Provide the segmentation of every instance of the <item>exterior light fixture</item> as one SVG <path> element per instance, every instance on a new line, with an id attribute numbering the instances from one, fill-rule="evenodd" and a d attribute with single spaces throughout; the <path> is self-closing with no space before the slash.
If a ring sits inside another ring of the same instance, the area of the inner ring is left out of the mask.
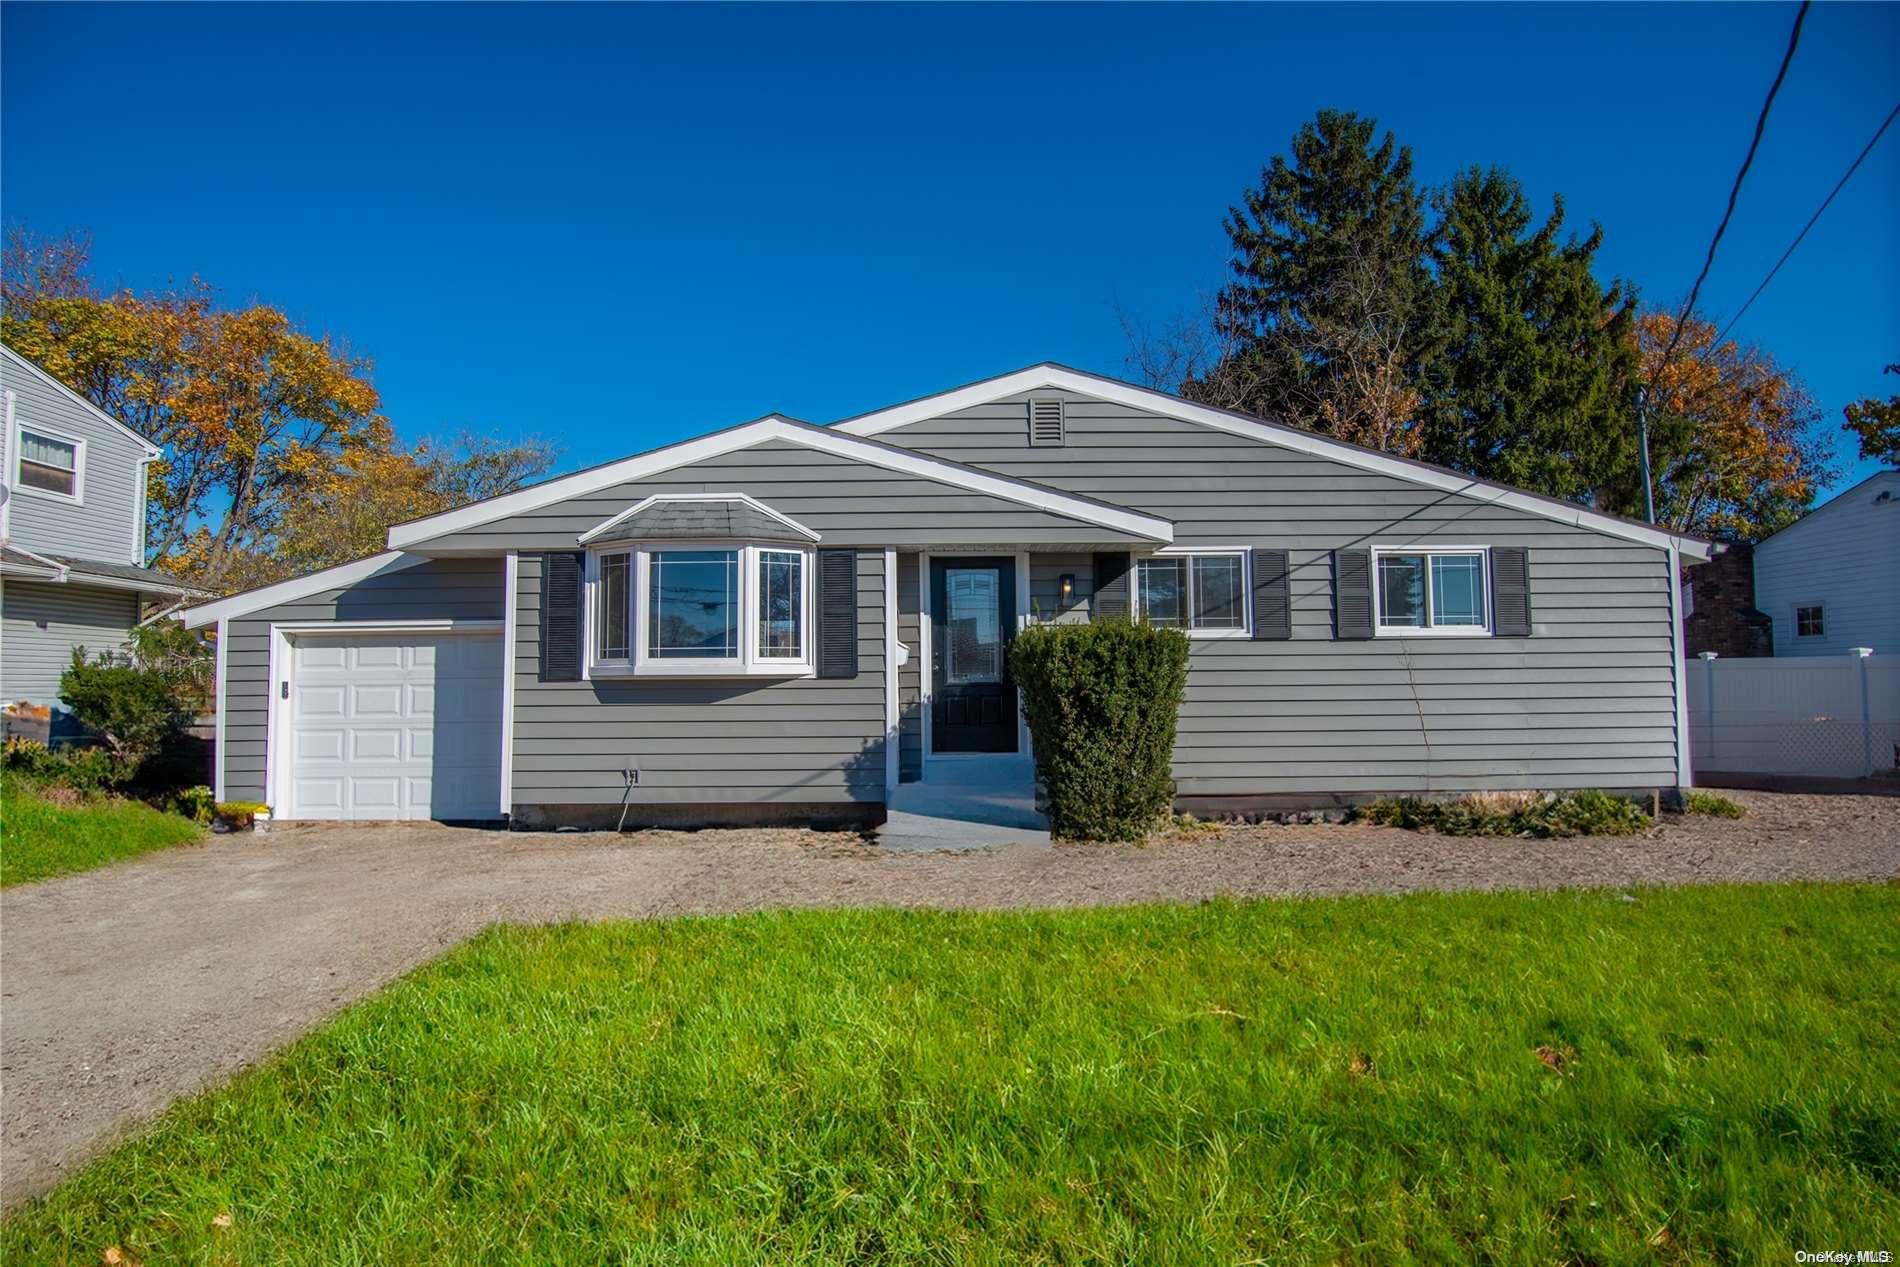
<path id="1" fill-rule="evenodd" d="M 1075 578 L 1073 574 L 1062 574 L 1059 579 L 1059 590 L 1062 601 L 1066 603 L 1072 600 L 1074 592 L 1074 584 Z"/>

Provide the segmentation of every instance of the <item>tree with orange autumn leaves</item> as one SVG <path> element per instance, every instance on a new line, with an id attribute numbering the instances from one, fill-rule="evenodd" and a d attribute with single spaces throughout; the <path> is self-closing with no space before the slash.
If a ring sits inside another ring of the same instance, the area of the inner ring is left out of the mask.
<path id="1" fill-rule="evenodd" d="M 1658 520 L 1678 531 L 1725 540 L 1759 540 L 1792 523 L 1832 481 L 1830 437 L 1817 426 L 1823 414 L 1800 379 L 1761 348 L 1728 341 L 1717 344 L 1715 324 L 1693 314 L 1683 320 L 1681 339 L 1663 364 L 1677 322 L 1673 313 L 1653 310 L 1642 313 L 1635 327 L 1642 379 L 1648 386 L 1650 446 Z M 1641 513 L 1641 482 L 1620 494 L 1628 502 L 1612 509 Z"/>
<path id="2" fill-rule="evenodd" d="M 88 276 L 84 238 L 42 240 L 10 226 L 5 248 L 0 335 L 13 348 L 160 446 L 165 456 L 149 468 L 148 549 L 154 564 L 224 591 L 359 557 L 380 547 L 388 524 L 456 505 L 454 469 L 478 458 L 502 472 L 500 492 L 543 473 L 552 465 L 552 450 L 536 441 L 514 446 L 464 440 L 481 451 L 461 454 L 427 445 L 400 449 L 370 377 L 371 363 L 335 338 L 300 331 L 283 311 L 266 304 L 226 309 L 203 281 L 156 293 L 101 293 Z"/>

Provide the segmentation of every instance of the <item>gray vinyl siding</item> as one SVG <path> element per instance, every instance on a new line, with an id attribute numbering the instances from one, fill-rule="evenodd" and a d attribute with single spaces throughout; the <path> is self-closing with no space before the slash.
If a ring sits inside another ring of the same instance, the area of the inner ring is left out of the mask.
<path id="1" fill-rule="evenodd" d="M 0 387 L 15 394 L 15 426 L 85 441 L 80 504 L 28 488 L 12 488 L 7 531 L 14 545 L 36 551 L 124 564 L 143 564 L 143 447 L 127 433 L 104 419 L 87 404 L 39 372 L 10 348 L 0 347 Z M 0 471 L 11 486 L 14 473 L 13 434 L 0 425 Z"/>
<path id="2" fill-rule="evenodd" d="M 1248 796 L 1279 793 L 1451 791 L 1476 788 L 1657 787 L 1676 783 L 1674 686 L 1668 556 L 1664 551 L 1314 456 L 1080 396 L 1068 396 L 1066 445 L 1031 448 L 1025 437 L 1027 396 L 883 432 L 879 439 L 1172 519 L 1178 545 L 1247 545 L 1290 550 L 1294 637 L 1289 641 L 1195 640 L 1176 750 L 1176 778 L 1181 796 Z M 1528 638 L 1403 638 L 1344 643 L 1331 638 L 1331 550 L 1385 544 L 1529 546 L 1535 636 Z M 1032 592 L 1049 585 L 1055 566 L 1033 564 Z"/>
<path id="3" fill-rule="evenodd" d="M 914 782 L 922 777 L 923 718 L 921 709 L 923 673 L 926 669 L 922 652 L 921 610 L 924 594 L 921 577 L 921 554 L 899 553 L 896 592 L 898 614 L 898 638 L 910 651 L 908 663 L 899 668 L 900 782 Z"/>
<path id="4" fill-rule="evenodd" d="M 550 506 L 430 540 L 429 552 L 573 549 L 579 536 L 655 493 L 743 492 L 822 535 L 824 546 L 994 546 L 1070 542 L 1132 542 L 1131 536 L 932 480 L 900 474 L 777 439 L 657 475 L 571 498 Z"/>
<path id="5" fill-rule="evenodd" d="M 226 800 L 266 801 L 266 780 L 270 631 L 271 624 L 308 621 L 499 620 L 503 619 L 503 564 L 500 558 L 434 560 L 398 571 L 382 573 L 345 588 L 327 590 L 228 622 L 225 655 L 226 681 L 220 684 L 220 703 L 223 710 L 223 755 Z"/>
<path id="6" fill-rule="evenodd" d="M 6 578 L 0 580 L 0 700 L 9 704 L 24 701 L 48 707 L 58 703 L 60 677 L 70 665 L 74 648 L 83 646 L 90 655 L 124 647 L 129 631 L 139 620 L 138 596 L 126 590 L 91 588 L 72 582 L 61 584 Z"/>
<path id="7" fill-rule="evenodd" d="M 1087 621 L 1093 592 L 1093 553 L 1038 553 L 1030 555 L 1030 617 L 1046 623 L 1074 623 Z M 1073 576 L 1073 592 L 1066 602 L 1061 598 L 1060 579 L 1064 574 Z"/>
<path id="8" fill-rule="evenodd" d="M 857 558 L 858 676 L 850 679 L 669 680 L 619 679 L 566 683 L 541 681 L 537 670 L 541 617 L 541 557 L 521 556 L 516 607 L 513 801 L 517 807 L 617 805 L 628 789 L 622 772 L 630 761 L 640 769 L 631 803 L 639 805 L 699 805 L 880 803 L 884 798 L 885 708 L 884 555 L 867 549 Z"/>

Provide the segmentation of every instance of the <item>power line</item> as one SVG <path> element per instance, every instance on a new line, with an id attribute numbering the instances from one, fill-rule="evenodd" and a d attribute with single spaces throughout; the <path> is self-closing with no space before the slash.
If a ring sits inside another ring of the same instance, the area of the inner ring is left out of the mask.
<path id="1" fill-rule="evenodd" d="M 1734 314 L 1714 341 L 1718 347 L 1777 274 L 1882 138 L 1895 119 L 1900 117 L 1900 105 L 1896 105 L 1876 131 L 1856 158 L 1770 270 L 1744 303 Z"/>
<path id="2" fill-rule="evenodd" d="M 1734 180 L 1723 216 L 1710 242 L 1702 268 L 1676 321 L 1670 342 L 1658 367 L 1656 378 L 1663 374 L 1680 339 L 1685 319 L 1692 312 L 1700 290 L 1712 267 L 1719 246 L 1736 208 L 1741 188 L 1758 150 L 1772 106 L 1783 83 L 1796 50 L 1811 0 L 1803 0 L 1792 27 L 1786 51 L 1758 115 L 1750 145 Z"/>
<path id="3" fill-rule="evenodd" d="M 1673 326 L 1671 337 L 1655 370 L 1638 390 L 1637 407 L 1641 472 L 1644 488 L 1646 521 L 1655 523 L 1654 493 L 1647 427 L 1647 399 L 1649 391 L 1665 372 L 1681 339 L 1685 322 L 1713 265 L 1719 245 L 1733 216 L 1743 183 L 1759 148 L 1770 112 L 1796 51 L 1811 0 L 1803 0 L 1794 20 L 1785 52 L 1759 112 L 1750 144 L 1733 182 L 1724 213 L 1712 237 L 1701 269 Z"/>

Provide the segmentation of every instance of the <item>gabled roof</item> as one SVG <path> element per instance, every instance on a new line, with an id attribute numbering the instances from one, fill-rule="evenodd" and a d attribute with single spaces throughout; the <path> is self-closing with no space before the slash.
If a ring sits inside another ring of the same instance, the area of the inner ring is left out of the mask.
<path id="1" fill-rule="evenodd" d="M 1709 558 L 1709 543 L 1620 516 L 1593 511 L 1570 502 L 1475 478 L 1448 469 L 1370 449 L 1283 424 L 1193 402 L 1176 396 L 1047 361 L 1013 372 L 840 421 L 832 429 L 867 438 L 913 423 L 1040 389 L 1065 390 L 1235 435 L 1333 460 L 1340 463 L 1659 548 L 1674 548 L 1695 559 Z"/>
<path id="2" fill-rule="evenodd" d="M 157 459 L 163 452 L 148 439 L 102 409 L 81 394 L 66 385 L 9 345 L 0 344 L 6 351 L 9 361 L 17 364 L 60 394 L 64 395 L 94 417 L 119 431 L 142 448 L 147 459 Z"/>
<path id="3" fill-rule="evenodd" d="M 441 537 L 769 441 L 784 441 L 875 467 L 935 481 L 1163 544 L 1173 541 L 1173 524 L 1165 519 L 1000 474 L 778 415 L 771 416 L 550 480 L 517 491 L 392 527 L 387 540 L 393 549 L 414 548 Z"/>
<path id="4" fill-rule="evenodd" d="M 675 539 L 817 542 L 822 535 L 744 493 L 670 493 L 651 496 L 580 535 L 577 542 L 584 544 L 594 540 Z"/>
<path id="5" fill-rule="evenodd" d="M 1856 505 L 1880 499 L 1882 494 L 1867 495 L 1878 484 L 1892 484 L 1892 490 L 1883 489 L 1882 493 L 1892 492 L 1893 498 L 1900 499 L 1900 470 L 1889 469 L 1880 471 L 1803 514 L 1799 519 L 1756 543 L 1754 548 L 1758 555 L 1766 548 L 1790 538 L 1799 531 L 1804 535 L 1817 521 L 1833 518 L 1838 510 L 1851 508 Z"/>

